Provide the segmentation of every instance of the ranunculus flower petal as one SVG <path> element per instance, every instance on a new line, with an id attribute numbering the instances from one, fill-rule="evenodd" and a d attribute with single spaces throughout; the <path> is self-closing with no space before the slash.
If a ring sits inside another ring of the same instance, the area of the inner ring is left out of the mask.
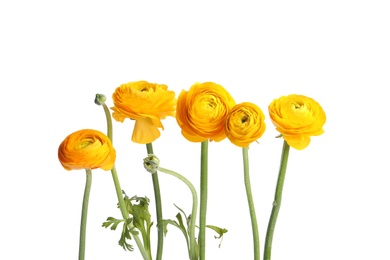
<path id="1" fill-rule="evenodd" d="M 235 101 L 231 96 L 222 86 L 212 82 L 206 82 L 204 83 L 196 83 L 187 91 L 182 91 L 179 96 L 178 99 L 176 115 L 176 119 L 180 127 L 181 127 L 183 136 L 188 140 L 194 142 L 202 142 L 208 140 L 213 141 L 220 141 L 227 137 L 224 130 L 226 118 L 231 108 L 235 105 Z"/>
<path id="2" fill-rule="evenodd" d="M 233 107 L 228 116 L 226 121 L 225 132 L 229 140 L 234 144 L 240 147 L 248 147 L 250 143 L 260 138 L 263 134 L 265 132 L 266 126 L 264 121 L 265 117 L 261 109 L 256 105 L 252 103 L 248 102 L 244 102 Z"/>
<path id="3" fill-rule="evenodd" d="M 142 144 L 150 143 L 157 139 L 160 135 L 158 128 L 164 129 L 161 120 L 166 118 L 168 116 L 175 116 L 176 103 L 175 94 L 173 91 L 169 91 L 167 86 L 165 85 L 150 83 L 146 81 L 136 81 L 123 84 L 116 89 L 112 96 L 114 105 L 115 106 L 111 108 L 113 111 L 112 117 L 117 121 L 122 122 L 127 118 L 136 120 L 136 122 L 132 137 L 132 141 Z"/>
<path id="4" fill-rule="evenodd" d="M 320 104 L 313 99 L 305 96 L 292 94 L 293 95 L 283 96 L 272 101 L 268 108 L 271 119 L 276 128 L 276 130 L 280 132 L 285 141 L 292 147 L 299 150 L 306 148 L 310 142 L 310 136 L 316 136 L 321 135 L 324 131 L 322 128 L 326 121 L 326 115 Z"/>
<path id="5" fill-rule="evenodd" d="M 83 129 L 68 135 L 60 145 L 58 151 L 58 157 L 61 164 L 66 170 L 89 169 L 93 169 L 100 168 L 104 170 L 111 170 L 114 164 L 116 157 L 116 152 L 107 136 L 99 131 L 90 129 Z"/>
<path id="6" fill-rule="evenodd" d="M 137 143 L 144 144 L 150 143 L 152 139 L 154 140 L 160 136 L 160 131 L 159 131 L 157 126 L 153 124 L 151 119 L 149 118 L 141 118 L 137 120 L 136 121 L 134 127 L 132 138 L 132 142 L 133 141 Z"/>

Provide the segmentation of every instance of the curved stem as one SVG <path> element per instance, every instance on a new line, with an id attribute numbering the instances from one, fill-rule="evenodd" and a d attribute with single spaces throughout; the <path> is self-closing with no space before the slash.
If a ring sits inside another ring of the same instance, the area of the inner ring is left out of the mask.
<path id="1" fill-rule="evenodd" d="M 191 191 L 193 202 L 192 210 L 189 227 L 189 232 L 190 246 L 189 251 L 191 260 L 196 260 L 198 259 L 197 246 L 195 238 L 195 233 L 196 221 L 198 202 L 197 194 L 196 190 L 191 182 L 183 176 L 176 172 L 159 167 L 157 170 L 162 172 L 173 176 L 184 182 L 188 187 Z"/>
<path id="2" fill-rule="evenodd" d="M 281 204 L 283 188 L 286 171 L 290 147 L 285 140 L 283 144 L 279 174 L 275 194 L 272 211 L 271 214 L 268 225 L 265 243 L 264 254 L 264 260 L 271 260 L 272 241 L 276 222 L 280 208 Z"/>
<path id="3" fill-rule="evenodd" d="M 158 237 L 157 245 L 156 260 L 161 260 L 162 258 L 163 246 L 163 241 L 164 237 L 163 228 L 160 227 L 163 218 L 162 213 L 162 206 L 160 189 L 157 171 L 156 173 L 152 174 L 152 179 L 154 191 L 155 200 L 156 204 L 156 215 L 157 219 Z M 153 150 L 152 143 L 147 143 L 146 146 L 148 155 L 153 154 Z"/>
<path id="4" fill-rule="evenodd" d="M 128 213 L 126 205 L 124 201 L 122 191 L 118 177 L 115 164 L 111 170 L 112 175 L 117 196 L 119 204 L 119 207 L 121 211 L 123 219 L 126 220 L 129 218 L 129 213 Z M 113 142 L 113 132 L 112 121 L 109 109 L 105 103 L 101 103 L 104 109 L 105 114 L 107 123 L 107 135 L 109 139 Z M 151 259 L 148 254 L 138 235 L 133 234 L 134 239 L 142 255 L 144 260 L 151 260 Z M 134 227 L 132 223 L 129 224 L 130 228 Z"/>
<path id="5" fill-rule="evenodd" d="M 113 141 L 112 121 L 111 117 L 110 112 L 106 104 L 104 102 L 103 105 L 102 103 L 103 107 L 103 108 L 106 116 L 107 124 L 107 135 L 109 139 L 110 139 L 112 143 Z"/>
<path id="6" fill-rule="evenodd" d="M 208 140 L 201 143 L 201 162 L 200 185 L 200 196 L 199 231 L 199 254 L 200 260 L 205 260 L 205 244 L 206 222 L 207 205 L 208 185 Z"/>
<path id="7" fill-rule="evenodd" d="M 83 200 L 82 207 L 81 222 L 80 227 L 80 231 L 79 252 L 79 260 L 84 260 L 85 258 L 85 253 L 86 235 L 87 215 L 88 211 L 89 197 L 91 188 L 92 180 L 92 174 L 90 169 L 86 169 L 86 183 L 85 187 Z"/>
<path id="8" fill-rule="evenodd" d="M 124 201 L 122 191 L 117 174 L 115 166 L 114 166 L 111 171 L 113 179 L 115 186 L 116 192 L 118 199 L 119 203 L 119 207 L 121 211 L 122 215 L 122 216 L 126 221 L 129 217 L 129 213 L 128 213 L 126 205 Z M 144 260 L 151 260 L 141 241 L 141 240 L 138 235 L 134 234 L 133 235 L 134 239 L 142 255 Z M 132 221 L 129 225 L 131 229 L 133 226 Z"/>
<path id="9" fill-rule="evenodd" d="M 242 151 L 243 155 L 244 173 L 244 180 L 247 197 L 250 214 L 251 220 L 253 237 L 254 255 L 254 259 L 256 260 L 260 260 L 260 242 L 259 237 L 258 226 L 257 222 L 256 215 L 253 198 L 252 194 L 251 187 L 249 172 L 249 171 L 248 148 L 243 148 Z"/>

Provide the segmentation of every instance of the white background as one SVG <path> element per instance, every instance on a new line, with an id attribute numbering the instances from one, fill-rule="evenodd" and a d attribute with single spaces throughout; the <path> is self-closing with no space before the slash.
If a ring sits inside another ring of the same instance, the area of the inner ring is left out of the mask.
<path id="1" fill-rule="evenodd" d="M 260 231 L 262 248 L 274 193 L 282 143 L 268 117 L 267 106 L 274 98 L 293 93 L 310 96 L 322 105 L 327 114 L 324 135 L 313 138 L 308 148 L 302 151 L 291 149 L 282 205 L 274 236 L 273 259 L 321 260 L 326 259 L 390 259 L 389 166 L 389 110 L 387 89 L 390 83 L 390 70 L 389 1 L 372 0 L 368 1 L 298 1 L 289 1 L 126 1 L 1 1 L 0 6 L 1 164 L 0 187 L 1 259 L 77 259 L 80 213 L 85 181 L 85 171 L 64 171 L 57 158 L 58 146 L 67 135 L 79 129 L 92 128 L 106 132 L 103 109 L 93 103 L 96 92 L 107 95 L 109 107 L 114 89 L 124 82 L 142 80 L 165 84 L 178 95 L 182 89 L 188 90 L 194 82 L 213 81 L 224 86 L 238 103 L 246 101 L 256 103 L 266 114 L 267 130 L 258 143 L 251 144 L 249 152 L 252 184 Z M 212 232 L 207 232 L 207 259 L 253 259 L 250 221 L 243 183 L 241 151 L 227 140 L 209 145 L 209 199 L 207 223 L 229 229 L 220 247 Z M 87 233 L 86 259 L 142 259 L 137 249 L 132 253 L 123 251 L 117 244 L 119 233 L 102 228 L 101 224 L 109 216 L 120 217 L 111 173 L 96 169 L 93 174 Z M 114 144 L 118 154 L 116 163 L 122 187 L 129 195 L 148 196 L 151 200 L 150 210 L 155 221 L 151 176 L 143 170 L 142 159 L 147 155 L 145 146 L 130 142 L 133 122 L 126 120 L 125 124 L 114 122 Z M 161 158 L 161 166 L 182 173 L 199 188 L 199 166 L 200 144 L 187 142 L 181 135 L 174 118 L 163 120 L 165 129 L 154 145 L 155 153 Z M 191 197 L 187 188 L 171 176 L 159 174 L 165 218 L 173 219 L 177 212 L 174 203 L 189 213 L 191 209 Z M 187 259 L 184 239 L 177 229 L 170 227 L 165 242 L 164 259 Z"/>

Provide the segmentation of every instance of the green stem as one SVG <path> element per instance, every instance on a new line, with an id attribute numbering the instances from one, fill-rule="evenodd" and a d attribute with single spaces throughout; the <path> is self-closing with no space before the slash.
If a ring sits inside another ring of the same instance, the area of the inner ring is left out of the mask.
<path id="1" fill-rule="evenodd" d="M 208 181 L 208 140 L 201 143 L 201 156 L 200 191 L 200 201 L 199 224 L 199 252 L 200 260 L 205 260 L 205 244 L 206 222 L 207 203 Z"/>
<path id="2" fill-rule="evenodd" d="M 129 218 L 129 214 L 127 210 L 126 204 L 125 204 L 122 191 L 117 174 L 115 166 L 114 166 L 111 171 L 116 191 L 117 196 L 119 203 L 119 207 L 121 211 L 122 215 L 122 217 L 126 220 Z M 134 239 L 142 255 L 144 260 L 151 260 L 148 253 L 145 249 L 138 235 L 134 234 L 133 235 Z M 129 229 L 133 227 L 132 221 L 129 225 Z"/>
<path id="3" fill-rule="evenodd" d="M 183 176 L 176 172 L 159 167 L 158 170 L 162 172 L 173 176 L 184 182 L 188 187 L 191 191 L 193 202 L 192 211 L 190 221 L 188 234 L 189 232 L 190 246 L 189 250 L 190 258 L 192 260 L 197 260 L 198 258 L 198 253 L 196 241 L 195 236 L 196 218 L 197 214 L 198 201 L 197 194 L 196 190 L 191 182 Z"/>
<path id="4" fill-rule="evenodd" d="M 280 208 L 281 204 L 283 187 L 286 171 L 290 147 L 285 140 L 283 144 L 279 174 L 275 194 L 272 211 L 268 225 L 266 236 L 264 252 L 264 260 L 271 260 L 272 241 L 276 222 Z"/>
<path id="5" fill-rule="evenodd" d="M 92 180 L 92 174 L 90 169 L 86 169 L 86 183 L 85 187 L 83 200 L 82 207 L 81 221 L 80 230 L 79 252 L 79 260 L 84 260 L 85 258 L 85 253 L 86 235 L 87 215 L 88 211 L 89 197 L 91 188 Z"/>
<path id="6" fill-rule="evenodd" d="M 127 210 L 126 204 L 125 204 L 122 192 L 122 191 L 115 166 L 115 164 L 111 170 L 112 175 L 117 196 L 119 204 L 119 207 L 121 211 L 123 219 L 126 220 L 129 218 L 129 214 Z M 109 110 L 106 104 L 102 103 L 104 110 L 106 118 L 107 126 L 107 135 L 109 139 L 113 142 L 113 131 L 111 115 Z M 151 257 L 150 257 L 145 249 L 143 244 L 138 235 L 133 234 L 134 239 L 142 255 L 144 260 L 151 260 Z M 129 224 L 130 228 L 134 227 L 132 223 Z"/>
<path id="7" fill-rule="evenodd" d="M 155 200 L 156 204 L 157 228 L 158 226 L 158 238 L 157 245 L 156 260 L 160 260 L 162 259 L 163 247 L 163 243 L 164 235 L 163 228 L 160 227 L 163 218 L 162 213 L 162 206 L 160 189 L 157 171 L 156 173 L 152 174 L 152 179 L 154 191 Z M 148 155 L 154 154 L 153 152 L 153 148 L 152 143 L 147 143 L 146 146 Z"/>
<path id="8" fill-rule="evenodd" d="M 106 117 L 107 125 L 107 135 L 109 139 L 110 139 L 112 143 L 113 141 L 112 121 L 111 117 L 110 112 L 106 104 L 104 103 L 102 104 L 103 106 Z"/>
<path id="9" fill-rule="evenodd" d="M 250 213 L 252 228 L 253 237 L 254 255 L 254 259 L 256 260 L 260 260 L 260 242 L 259 237 L 258 226 L 257 222 L 256 215 L 253 198 L 252 194 L 251 187 L 249 172 L 249 171 L 248 148 L 243 148 L 242 151 L 243 155 L 244 173 L 244 180 L 247 197 L 248 204 Z"/>

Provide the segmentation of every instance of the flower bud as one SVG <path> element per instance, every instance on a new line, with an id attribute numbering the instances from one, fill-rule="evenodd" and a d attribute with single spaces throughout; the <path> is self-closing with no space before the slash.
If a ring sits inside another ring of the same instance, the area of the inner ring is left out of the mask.
<path id="1" fill-rule="evenodd" d="M 144 159 L 144 167 L 148 172 L 152 173 L 156 173 L 159 166 L 160 161 L 155 155 L 151 154 L 149 156 Z"/>
<path id="2" fill-rule="evenodd" d="M 106 99 L 106 96 L 102 94 L 96 94 L 95 100 L 95 104 L 99 105 L 103 105 L 101 104 L 105 103 Z"/>

